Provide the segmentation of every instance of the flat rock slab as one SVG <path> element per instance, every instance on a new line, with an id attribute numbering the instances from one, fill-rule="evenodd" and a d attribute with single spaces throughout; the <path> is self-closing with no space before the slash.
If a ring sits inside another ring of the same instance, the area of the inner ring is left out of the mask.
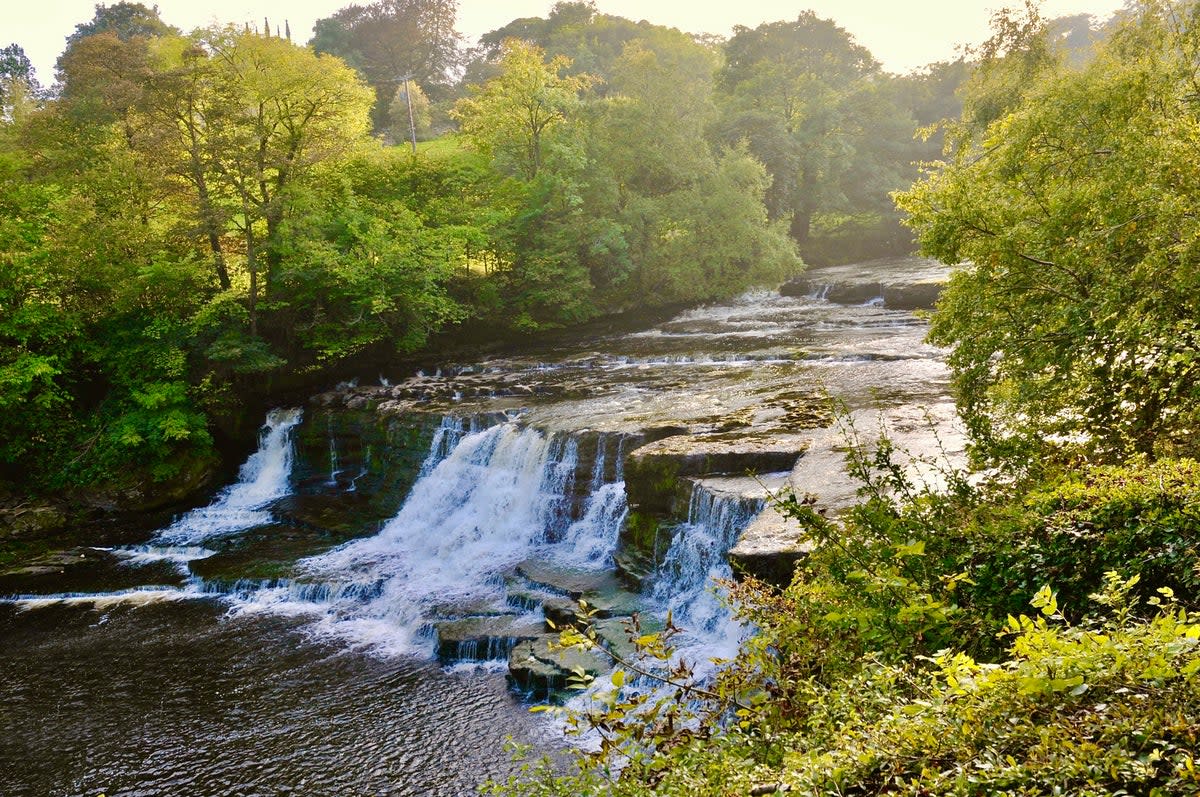
<path id="1" fill-rule="evenodd" d="M 365 493 L 349 492 L 309 495 L 300 494 L 288 496 L 271 505 L 270 510 L 278 518 L 287 523 L 321 532 L 340 541 L 376 534 L 380 523 L 387 519 L 379 516 Z"/>
<path id="2" fill-rule="evenodd" d="M 598 618 L 628 616 L 645 608 L 641 596 L 627 590 L 618 575 L 611 571 L 601 571 L 567 568 L 536 560 L 530 560 L 517 565 L 516 574 L 534 589 L 523 589 L 510 583 L 510 602 L 519 601 L 521 606 L 539 600 L 547 617 L 559 626 L 575 622 L 580 600 L 586 601 L 589 608 L 596 611 Z"/>
<path id="3" fill-rule="evenodd" d="M 627 459 L 627 467 L 657 460 L 669 460 L 677 465 L 678 476 L 743 475 L 750 473 L 772 473 L 791 469 L 808 448 L 808 437 L 799 435 L 759 437 L 752 434 L 732 434 L 727 436 L 711 437 L 674 436 L 641 447 L 631 452 Z"/>
<path id="4" fill-rule="evenodd" d="M 766 582 L 782 586 L 790 583 L 796 564 L 807 556 L 812 549 L 812 543 L 806 538 L 803 530 L 798 522 L 784 516 L 774 506 L 767 506 L 743 531 L 737 543 L 728 553 L 730 563 L 736 573 L 750 575 Z"/>
<path id="5" fill-rule="evenodd" d="M 927 406 L 906 405 L 882 411 L 855 411 L 850 418 L 858 433 L 860 442 L 870 448 L 878 436 L 879 424 L 883 423 L 896 448 L 896 461 L 914 484 L 936 491 L 944 488 L 942 467 L 952 469 L 965 463 L 965 434 L 955 422 L 955 408 L 949 401 Z M 812 544 L 800 522 L 783 515 L 770 503 L 747 527 L 728 554 L 734 569 L 780 585 L 790 582 L 795 565 L 811 551 Z M 846 474 L 845 459 L 848 442 L 842 429 L 832 428 L 813 430 L 809 449 L 787 478 L 786 488 L 799 497 L 812 496 L 814 509 L 832 520 L 861 499 L 856 492 L 860 484 Z"/>
<path id="6" fill-rule="evenodd" d="M 514 646 L 509 656 L 509 677 L 519 689 L 536 697 L 547 699 L 555 692 L 568 688 L 568 681 L 579 669 L 593 678 L 611 669 L 611 661 L 604 653 L 570 648 L 557 648 L 558 635 L 547 635 L 536 639 L 521 642 Z"/>
<path id="7" fill-rule="evenodd" d="M 859 305 L 880 300 L 885 308 L 903 310 L 932 309 L 951 272 L 951 268 L 936 261 L 917 257 L 883 258 L 873 261 L 812 269 L 783 285 L 779 292 L 786 296 L 818 296 L 836 304 Z"/>
<path id="8" fill-rule="evenodd" d="M 568 568 L 538 560 L 526 560 L 515 567 L 517 574 L 536 587 L 555 593 L 577 599 L 589 593 L 595 594 L 621 590 L 622 587 L 618 577 L 611 571 Z"/>
<path id="9" fill-rule="evenodd" d="M 683 478 L 729 475 L 765 474 L 792 470 L 808 448 L 810 438 L 806 435 L 787 434 L 768 436 L 748 434 L 711 437 L 672 437 L 640 447 L 629 454 L 625 462 L 626 491 L 630 504 L 645 512 L 670 516 L 677 508 L 679 487 Z"/>
<path id="10" fill-rule="evenodd" d="M 638 657 L 635 641 L 630 638 L 631 620 L 627 618 L 608 618 L 595 621 L 593 625 L 598 641 L 618 658 L 628 662 L 635 661 Z M 664 622 L 658 617 L 647 615 L 639 615 L 638 636 L 660 632 L 664 627 Z"/>
<path id="11" fill-rule="evenodd" d="M 143 565 L 131 565 L 126 559 L 106 550 L 86 547 L 52 551 L 25 562 L 0 574 L 0 596 L 31 595 L 46 595 L 62 593 L 103 593 L 150 586 L 183 586 L 185 576 L 171 563 L 159 562 Z"/>
<path id="12" fill-rule="evenodd" d="M 518 616 L 509 615 L 458 619 L 438 622 L 434 626 L 437 636 L 437 654 L 440 661 L 444 663 L 463 661 L 486 661 L 505 658 L 518 643 L 539 638 L 545 634 L 544 622 L 539 618 L 526 615 Z"/>
<path id="13" fill-rule="evenodd" d="M 340 538 L 313 526 L 300 526 L 272 524 L 254 529 L 222 541 L 216 554 L 189 562 L 189 569 L 197 576 L 207 581 L 219 584 L 234 584 L 243 580 L 271 580 L 294 576 L 294 565 L 299 559 L 324 553 L 340 542 Z"/>

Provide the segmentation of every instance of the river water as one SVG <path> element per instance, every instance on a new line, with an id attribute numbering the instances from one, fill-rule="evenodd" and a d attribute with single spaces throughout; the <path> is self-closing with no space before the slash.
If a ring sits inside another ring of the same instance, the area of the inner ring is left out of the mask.
<path id="1" fill-rule="evenodd" d="M 408 496 L 391 516 L 316 542 L 279 519 L 280 506 L 299 489 L 293 435 L 306 424 L 331 423 L 330 401 L 273 412 L 236 483 L 148 538 L 78 553 L 88 566 L 64 566 L 64 577 L 38 577 L 0 603 L 0 792 L 17 795 L 471 794 L 483 779 L 514 770 L 503 747 L 506 737 L 552 752 L 563 745 L 554 728 L 527 711 L 530 696 L 510 689 L 503 660 L 531 626 L 542 626 L 540 600 L 561 583 L 563 571 L 651 614 L 671 609 L 693 627 L 687 643 L 698 656 L 731 654 L 744 630 L 722 609 L 709 586 L 730 571 L 722 556 L 763 501 L 698 481 L 686 517 L 654 556 L 657 572 L 636 596 L 608 587 L 626 507 L 622 458 L 646 430 L 667 426 L 701 436 L 764 439 L 811 436 L 830 425 L 822 396 L 838 397 L 859 422 L 880 415 L 921 441 L 919 416 L 942 424 L 950 414 L 942 353 L 922 343 L 925 323 L 874 298 L 842 305 L 827 301 L 818 281 L 811 296 L 787 297 L 763 290 L 722 305 L 694 309 L 645 331 L 563 343 L 535 353 L 446 365 L 437 373 L 356 388 L 384 412 L 443 414 Z M 272 576 L 216 581 L 200 565 L 282 539 L 292 546 L 294 564 Z M 938 266 L 906 259 L 838 271 L 832 278 L 883 283 L 940 276 Z M 327 478 L 305 488 L 322 500 L 367 500 L 356 492 L 371 463 L 347 476 L 331 436 Z M 442 642 L 465 623 L 507 628 L 449 650 Z M 787 473 L 759 481 L 780 486 Z"/>

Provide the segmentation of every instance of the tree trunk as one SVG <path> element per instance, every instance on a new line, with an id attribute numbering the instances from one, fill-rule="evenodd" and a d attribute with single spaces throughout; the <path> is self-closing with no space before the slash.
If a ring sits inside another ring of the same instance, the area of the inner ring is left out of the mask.
<path id="1" fill-rule="evenodd" d="M 257 294 L 258 290 L 257 267 L 257 257 L 256 244 L 252 226 L 248 222 L 246 231 L 247 247 L 247 266 L 249 274 L 249 283 L 248 308 L 250 337 L 257 338 Z"/>
<path id="2" fill-rule="evenodd" d="M 199 202 L 199 211 L 202 226 L 207 237 L 214 257 L 214 263 L 219 282 L 222 290 L 227 290 L 231 287 L 231 283 L 221 241 L 220 229 L 215 208 L 213 207 L 202 169 L 194 172 L 194 180 L 197 190 Z"/>

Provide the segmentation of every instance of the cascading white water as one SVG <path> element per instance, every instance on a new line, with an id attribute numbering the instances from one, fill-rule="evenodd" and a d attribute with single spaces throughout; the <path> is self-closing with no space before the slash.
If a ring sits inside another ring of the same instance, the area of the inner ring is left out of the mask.
<path id="1" fill-rule="evenodd" d="M 333 415 L 329 414 L 327 417 L 327 431 L 329 451 L 330 469 L 330 474 L 325 486 L 337 486 L 337 478 L 341 471 L 339 458 L 337 450 L 336 439 L 334 432 Z"/>
<path id="2" fill-rule="evenodd" d="M 733 494 L 710 492 L 698 482 L 693 485 L 687 522 L 677 527 L 655 579 L 651 594 L 663 606 L 672 612 L 676 624 L 687 630 L 680 647 L 685 656 L 691 651 L 703 651 L 703 660 L 714 657 L 731 658 L 746 630 L 734 618 L 718 593 L 716 582 L 733 578 L 726 555 L 742 531 L 762 509 L 764 502 Z"/>
<path id="3" fill-rule="evenodd" d="M 605 481 L 608 462 L 607 439 L 602 435 L 597 442 L 597 452 L 592 467 L 592 474 L 587 500 L 582 517 L 567 528 L 555 559 L 565 564 L 591 568 L 612 566 L 611 558 L 616 547 L 620 529 L 628 513 L 623 470 L 623 455 L 626 437 L 620 436 L 616 439 L 614 468 L 616 481 Z"/>
<path id="4" fill-rule="evenodd" d="M 568 525 L 578 452 L 576 440 L 546 434 L 508 422 L 465 434 L 447 455 L 443 453 L 461 427 L 447 420 L 432 443 L 428 473 L 417 481 L 399 513 L 374 537 L 359 540 L 300 563 L 302 573 L 321 587 L 293 584 L 249 595 L 241 608 L 292 611 L 317 611 L 325 616 L 319 627 L 336 635 L 390 653 L 430 652 L 427 623 L 436 616 L 482 613 L 504 608 L 503 573 L 552 544 L 548 543 Z"/>
<path id="5" fill-rule="evenodd" d="M 264 509 L 266 505 L 290 493 L 289 481 L 294 455 L 292 431 L 302 418 L 302 409 L 271 410 L 260 433 L 258 450 L 242 465 L 237 482 L 224 490 L 207 506 L 190 511 L 156 535 L 153 545 L 194 545 L 205 540 L 227 535 L 270 522 L 270 513 Z"/>

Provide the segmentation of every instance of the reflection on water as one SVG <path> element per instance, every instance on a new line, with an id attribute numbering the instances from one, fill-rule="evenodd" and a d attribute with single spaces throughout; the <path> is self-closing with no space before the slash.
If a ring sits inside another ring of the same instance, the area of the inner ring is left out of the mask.
<path id="1" fill-rule="evenodd" d="M 221 620 L 224 609 L 214 601 L 196 600 L 96 609 L 75 603 L 22 612 L 0 604 L 0 792 L 10 797 L 106 794 L 110 797 L 202 797 L 206 795 L 469 795 L 487 775 L 503 775 L 512 767 L 502 747 L 506 734 L 528 742 L 538 733 L 531 716 L 508 694 L 502 674 L 470 667 L 451 674 L 424 660 L 374 658 L 307 641 L 295 622 L 277 618 Z"/>
<path id="2" fill-rule="evenodd" d="M 392 399 L 490 420 L 478 426 L 451 417 L 437 429 L 407 506 L 388 522 L 357 523 L 348 510 L 357 478 L 340 479 L 343 456 L 330 435 L 327 468 L 309 501 L 309 524 L 284 519 L 279 499 L 292 489 L 290 430 L 302 422 L 299 410 L 273 414 L 238 484 L 168 527 L 147 545 L 84 552 L 55 572 L 29 576 L 7 592 L 28 598 L 0 604 L 0 793 L 7 795 L 448 795 L 473 794 L 480 780 L 512 769 L 502 745 L 507 734 L 549 750 L 555 744 L 507 689 L 502 668 L 466 665 L 445 670 L 428 660 L 433 618 L 514 612 L 502 576 L 514 563 L 534 554 L 553 563 L 608 567 L 626 506 L 620 461 L 628 435 L 655 427 L 682 427 L 694 433 L 829 436 L 828 416 L 816 411 L 826 390 L 857 412 L 880 407 L 922 436 L 923 406 L 935 405 L 948 416 L 947 373 L 939 351 L 923 343 L 925 324 L 906 311 L 757 292 L 721 305 L 694 309 L 644 332 L 579 340 L 527 355 L 499 357 L 370 388 L 373 401 Z M 760 505 L 696 490 L 684 533 L 671 542 L 657 598 L 711 637 L 733 643 L 741 632 L 713 603 L 707 576 L 729 574 L 721 555 Z M 807 490 L 824 478 L 843 482 L 839 453 L 827 439 L 826 460 L 810 448 Z M 590 458 L 577 450 L 585 430 L 592 436 Z M 61 593 L 111 592 L 100 599 Z M 320 525 L 335 515 L 336 534 Z M 295 558 L 319 554 L 290 571 Z M 910 261 L 921 274 L 928 261 Z"/>

